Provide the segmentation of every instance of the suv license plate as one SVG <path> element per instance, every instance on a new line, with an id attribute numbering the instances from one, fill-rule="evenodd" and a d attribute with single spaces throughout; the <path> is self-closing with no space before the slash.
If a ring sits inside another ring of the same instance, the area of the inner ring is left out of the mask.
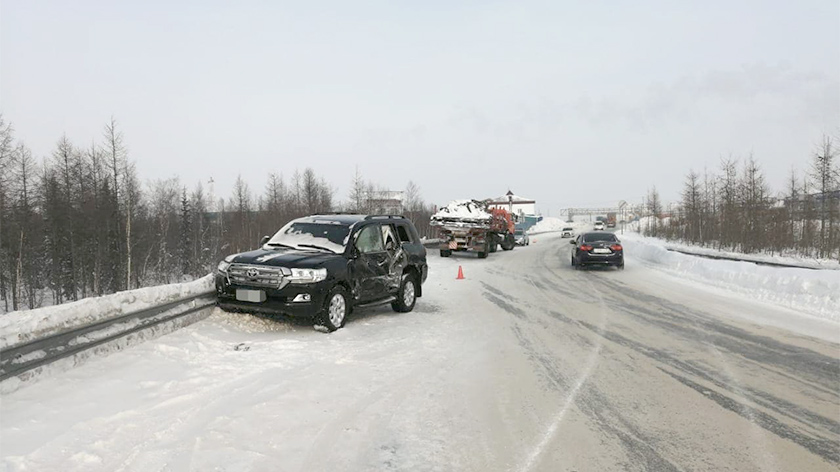
<path id="1" fill-rule="evenodd" d="M 255 303 L 260 303 L 266 301 L 266 294 L 264 291 L 258 290 L 236 289 L 236 299 L 239 301 L 243 301 Z"/>
<path id="2" fill-rule="evenodd" d="M 611 252 L 609 249 L 603 248 L 596 248 L 591 252 L 598 254 L 607 254 Z"/>

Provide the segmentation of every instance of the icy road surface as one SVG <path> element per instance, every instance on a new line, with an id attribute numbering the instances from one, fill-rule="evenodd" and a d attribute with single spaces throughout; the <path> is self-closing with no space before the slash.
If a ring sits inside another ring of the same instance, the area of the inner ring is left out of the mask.
<path id="1" fill-rule="evenodd" d="M 666 471 L 677 470 L 836 471 L 840 461 L 840 333 L 836 324 L 679 281 L 628 259 L 626 271 L 574 271 L 569 267 L 570 245 L 554 236 L 537 235 L 533 245 L 478 260 L 472 255 L 442 259 L 430 252 L 431 277 L 414 313 L 394 315 L 389 308 L 357 313 L 344 329 L 328 336 L 302 326 L 219 312 L 185 329 L 54 376 L 4 396 L 0 408 L 2 462 L 4 470 L 107 471 L 527 471 Z M 467 280 L 455 281 L 458 264 L 463 265 Z"/>

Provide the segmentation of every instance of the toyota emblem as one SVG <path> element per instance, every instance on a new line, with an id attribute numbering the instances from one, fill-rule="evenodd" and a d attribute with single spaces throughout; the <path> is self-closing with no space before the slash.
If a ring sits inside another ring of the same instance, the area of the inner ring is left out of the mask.
<path id="1" fill-rule="evenodd" d="M 259 271 L 258 270 L 254 268 L 251 268 L 246 271 L 246 275 L 250 278 L 254 278 L 258 277 L 259 273 Z"/>

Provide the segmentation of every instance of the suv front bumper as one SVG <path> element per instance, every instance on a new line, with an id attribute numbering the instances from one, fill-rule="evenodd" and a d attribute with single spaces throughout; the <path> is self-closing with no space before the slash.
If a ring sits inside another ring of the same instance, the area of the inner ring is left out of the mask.
<path id="1" fill-rule="evenodd" d="M 234 285 L 229 283 L 226 275 L 217 271 L 215 275 L 215 283 L 217 295 L 217 305 L 224 309 L 248 312 L 256 312 L 306 318 L 315 318 L 323 309 L 325 299 L 331 284 L 328 280 L 312 284 L 289 284 L 279 290 L 260 286 Z M 236 289 L 260 290 L 266 293 L 266 300 L 262 302 L 251 302 L 236 300 Z M 310 301 L 293 301 L 299 294 L 309 294 Z"/>

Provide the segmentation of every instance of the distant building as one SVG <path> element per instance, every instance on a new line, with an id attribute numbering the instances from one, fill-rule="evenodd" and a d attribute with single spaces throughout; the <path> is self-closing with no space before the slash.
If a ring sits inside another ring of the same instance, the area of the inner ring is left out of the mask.
<path id="1" fill-rule="evenodd" d="M 491 208 L 503 209 L 508 210 L 512 207 L 513 212 L 521 217 L 536 215 L 536 201 L 531 199 L 515 195 L 510 189 L 504 196 L 490 199 L 488 206 Z"/>
<path id="2" fill-rule="evenodd" d="M 373 191 L 368 196 L 370 207 L 384 214 L 401 214 L 403 210 L 404 191 Z"/>

